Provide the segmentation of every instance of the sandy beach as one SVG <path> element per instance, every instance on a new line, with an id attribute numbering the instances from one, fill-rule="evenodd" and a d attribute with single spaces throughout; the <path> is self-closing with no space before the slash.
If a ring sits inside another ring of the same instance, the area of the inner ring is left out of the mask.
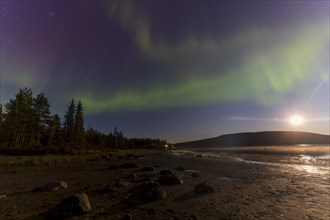
<path id="1" fill-rule="evenodd" d="M 83 215 L 70 217 L 69 219 L 122 219 L 126 218 L 137 219 L 330 219 L 330 175 L 328 171 L 320 172 L 315 174 L 303 169 L 297 169 L 297 166 L 279 166 L 274 163 L 276 159 L 283 161 L 282 157 L 273 156 L 273 164 L 247 162 L 245 155 L 223 153 L 216 155 L 177 152 L 165 152 L 132 160 L 120 159 L 108 159 L 41 164 L 36 163 L 20 165 L 0 166 L 0 194 L 4 196 L 0 197 L 0 219 L 50 219 L 47 213 L 57 205 L 61 200 L 75 193 L 86 193 L 89 198 L 92 211 Z M 132 188 L 142 184 L 147 178 L 154 181 L 158 179 L 160 170 L 171 170 L 173 174 L 182 179 L 183 184 L 163 186 L 167 197 L 150 203 L 132 198 Z M 55 180 L 61 180 L 68 183 L 68 188 L 51 192 L 36 192 L 34 189 Z M 194 192 L 195 185 L 205 182 L 214 187 L 214 192 L 208 193 L 198 193 Z M 138 177 L 126 180 L 130 184 L 123 187 L 114 187 L 117 180 L 127 178 L 133 172 Z M 136 163 L 139 168 L 128 168 L 108 169 L 116 165 L 127 163 Z M 260 155 L 248 155 L 250 161 L 257 161 Z M 155 167 L 155 171 L 141 171 L 142 167 Z M 290 161 L 295 165 L 304 165 Z M 328 163 L 327 159 L 323 162 Z M 184 169 L 175 169 L 179 167 Z"/>

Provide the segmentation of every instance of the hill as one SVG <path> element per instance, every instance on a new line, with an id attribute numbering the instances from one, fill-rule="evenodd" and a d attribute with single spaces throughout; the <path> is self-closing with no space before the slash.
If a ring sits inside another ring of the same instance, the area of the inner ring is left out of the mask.
<path id="1" fill-rule="evenodd" d="M 270 146 L 287 145 L 310 144 L 330 145 L 330 135 L 325 135 L 305 132 L 289 131 L 265 131 L 263 132 L 254 132 L 242 133 L 223 135 L 217 137 L 200 140 L 178 143 L 174 146 L 180 148 L 190 147 L 194 148 L 201 147 L 211 147 L 234 146 Z"/>

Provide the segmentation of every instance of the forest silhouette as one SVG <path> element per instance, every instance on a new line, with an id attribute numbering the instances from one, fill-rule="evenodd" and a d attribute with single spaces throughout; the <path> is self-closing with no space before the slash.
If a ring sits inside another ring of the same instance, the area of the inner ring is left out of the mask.
<path id="1" fill-rule="evenodd" d="M 41 151 L 64 152 L 69 152 L 73 150 L 87 149 L 120 148 L 149 147 L 161 147 L 167 144 L 165 140 L 146 138 L 129 138 L 125 137 L 122 131 L 118 130 L 116 126 L 107 135 L 91 127 L 85 129 L 84 124 L 84 110 L 82 102 L 79 100 L 77 104 L 73 98 L 70 102 L 64 115 L 64 120 L 62 124 L 61 117 L 57 114 L 52 114 L 50 110 L 50 105 L 45 94 L 41 93 L 33 96 L 33 90 L 29 88 L 19 89 L 15 97 L 4 105 L 0 104 L 0 150 L 32 150 Z"/>

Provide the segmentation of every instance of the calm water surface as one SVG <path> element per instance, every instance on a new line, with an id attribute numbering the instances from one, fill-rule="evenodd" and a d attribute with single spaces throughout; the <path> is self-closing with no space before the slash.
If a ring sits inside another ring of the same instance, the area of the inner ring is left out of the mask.
<path id="1" fill-rule="evenodd" d="M 264 165 L 264 166 L 283 167 L 290 168 L 306 175 L 310 175 L 324 179 L 330 180 L 330 146 L 306 145 L 301 145 L 297 146 L 274 146 L 252 147 L 232 147 L 210 148 L 181 149 L 172 151 L 172 153 L 178 155 L 186 157 L 196 156 L 199 157 L 208 157 L 213 158 L 230 157 L 233 162 L 240 163 L 248 163 Z"/>

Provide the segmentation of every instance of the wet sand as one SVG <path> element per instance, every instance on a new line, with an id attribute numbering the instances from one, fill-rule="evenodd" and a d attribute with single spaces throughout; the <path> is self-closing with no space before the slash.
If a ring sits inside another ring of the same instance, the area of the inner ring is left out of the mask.
<path id="1" fill-rule="evenodd" d="M 75 193 L 85 192 L 89 197 L 92 208 L 91 213 L 69 219 L 122 219 L 129 212 L 133 219 L 270 219 L 330 219 L 330 176 L 328 172 L 316 175 L 290 166 L 276 166 L 246 162 L 243 154 L 220 154 L 216 156 L 193 154 L 177 154 L 165 153 L 129 161 L 138 163 L 140 167 L 149 166 L 156 166 L 156 171 L 142 171 L 138 168 L 109 170 L 109 166 L 129 162 L 125 160 L 76 161 L 58 164 L 40 165 L 42 164 L 18 165 L 6 167 L 0 167 L 0 194 L 5 194 L 6 198 L 0 198 L 0 219 L 45 219 L 45 213 L 59 203 L 62 199 Z M 184 181 L 182 185 L 164 186 L 167 195 L 165 199 L 153 202 L 142 202 L 130 201 L 130 188 L 143 183 L 143 178 L 148 177 L 155 181 L 159 176 L 159 170 L 170 169 Z M 119 188 L 114 192 L 105 192 L 101 190 L 107 185 L 114 185 L 115 181 L 128 175 L 133 172 L 138 176 L 128 187 Z M 36 187 L 41 186 L 53 180 L 62 180 L 68 183 L 68 188 L 52 192 L 31 192 Z M 201 182 L 206 182 L 214 186 L 215 192 L 206 194 L 198 194 L 194 192 L 194 187 Z M 263 156 L 257 154 L 252 156 L 254 160 L 261 161 Z M 184 167 L 184 171 L 175 171 L 177 166 Z M 192 177 L 191 173 L 198 173 L 200 177 Z M 236 160 L 239 158 L 244 161 Z"/>

